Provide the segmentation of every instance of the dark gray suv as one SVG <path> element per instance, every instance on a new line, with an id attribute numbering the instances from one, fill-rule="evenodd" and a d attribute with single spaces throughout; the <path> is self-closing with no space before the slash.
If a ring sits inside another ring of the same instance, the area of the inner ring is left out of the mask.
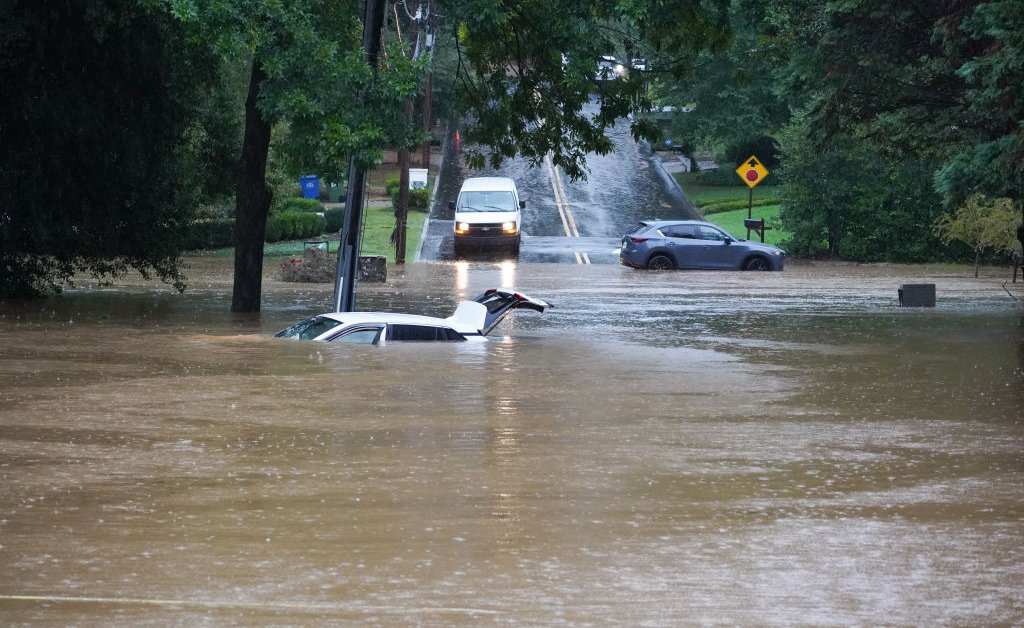
<path id="1" fill-rule="evenodd" d="M 757 242 L 738 239 L 716 225 L 700 221 L 644 221 L 632 231 L 623 237 L 620 252 L 620 260 L 623 265 L 654 270 L 691 269 L 783 270 L 785 252 L 777 247 Z"/>

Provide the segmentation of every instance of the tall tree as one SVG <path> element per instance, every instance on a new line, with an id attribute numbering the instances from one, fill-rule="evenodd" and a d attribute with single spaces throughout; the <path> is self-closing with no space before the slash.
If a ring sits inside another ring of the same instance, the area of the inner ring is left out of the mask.
<path id="1" fill-rule="evenodd" d="M 216 162 L 237 128 L 230 118 L 216 118 L 214 100 L 222 95 L 216 83 L 216 59 L 192 49 L 181 26 L 153 7 L 135 0 L 56 0 L 44 3 L 16 0 L 6 3 L 0 25 L 0 69 L 4 82 L 4 98 L 0 99 L 0 261 L 0 295 L 26 296 L 59 289 L 79 271 L 104 280 L 134 268 L 184 287 L 177 266 L 179 237 L 187 222 L 190 208 L 204 195 L 218 191 L 218 174 L 211 176 L 207 164 Z"/>
<path id="2" fill-rule="evenodd" d="M 824 5 L 814 38 L 805 37 L 807 44 L 798 53 L 801 62 L 793 64 L 794 73 L 810 79 L 800 92 L 812 100 L 813 124 L 824 142 L 839 134 L 853 133 L 874 138 L 891 153 L 902 156 L 912 154 L 934 161 L 936 169 L 935 185 L 954 206 L 975 192 L 1021 199 L 1024 193 L 1024 134 L 1020 127 L 1024 106 L 1024 5 L 1016 0 L 965 0 L 941 2 L 914 0 L 895 4 L 881 0 L 854 0 Z"/>
<path id="3" fill-rule="evenodd" d="M 361 45 L 362 2 L 355 0 L 295 0 L 285 3 L 256 0 L 227 0 L 213 4 L 194 0 L 163 0 L 170 13 L 192 29 L 196 37 L 231 62 L 243 56 L 250 64 L 251 72 L 245 110 L 246 121 L 237 181 L 235 266 L 232 311 L 251 312 L 260 310 L 263 253 L 266 219 L 272 198 L 266 182 L 266 166 L 270 149 L 271 129 L 277 124 L 288 125 L 280 149 L 294 167 L 317 172 L 340 173 L 354 154 L 362 163 L 371 163 L 383 147 L 394 143 L 406 129 L 397 115 L 405 95 L 418 84 L 412 64 L 392 63 L 388 72 L 375 73 L 366 65 Z"/>
<path id="4" fill-rule="evenodd" d="M 459 56 L 458 95 L 461 110 L 468 114 L 467 137 L 490 150 L 471 152 L 467 160 L 478 167 L 488 160 L 494 165 L 517 154 L 539 164 L 547 155 L 572 178 L 584 177 L 586 153 L 608 153 L 613 145 L 603 132 L 617 120 L 650 107 L 641 72 L 611 81 L 600 81 L 594 74 L 603 55 L 630 50 L 675 51 L 671 69 L 679 74 L 690 70 L 697 51 L 724 48 L 729 37 L 726 0 L 620 0 L 612 3 L 593 0 L 538 0 L 524 3 L 511 0 L 451 0 L 441 4 L 441 12 L 448 17 Z M 632 122 L 634 136 L 652 138 L 658 134 L 654 124 L 638 116 Z M 597 103 L 596 113 L 585 109 L 594 97 Z"/>

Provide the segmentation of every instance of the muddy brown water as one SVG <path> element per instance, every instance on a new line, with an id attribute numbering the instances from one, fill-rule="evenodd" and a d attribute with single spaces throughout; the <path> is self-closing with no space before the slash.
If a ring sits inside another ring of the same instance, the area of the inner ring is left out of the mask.
<path id="1" fill-rule="evenodd" d="M 4 625 L 648 625 L 987 625 L 1024 623 L 1024 338 L 1021 309 L 1003 289 L 1001 272 L 974 281 L 967 271 L 878 266 L 795 265 L 781 273 L 641 273 L 612 265 L 416 264 L 395 272 L 386 285 L 360 284 L 358 307 L 447 315 L 458 300 L 493 286 L 512 286 L 555 303 L 554 311 L 516 313 L 488 344 L 335 346 L 271 339 L 272 331 L 330 306 L 330 286 L 285 285 L 268 279 L 261 315 L 231 316 L 229 271 L 222 260 L 194 259 L 191 290 L 183 295 L 140 281 L 74 291 L 44 301 L 0 303 L 0 618 Z M 936 282 L 939 304 L 935 309 L 899 309 L 895 298 L 899 283 Z"/>

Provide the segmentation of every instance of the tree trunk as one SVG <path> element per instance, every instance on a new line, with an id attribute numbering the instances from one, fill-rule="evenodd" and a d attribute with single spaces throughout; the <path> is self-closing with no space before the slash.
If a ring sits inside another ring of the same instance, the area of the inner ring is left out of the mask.
<path id="1" fill-rule="evenodd" d="M 260 311 L 263 258 L 263 251 L 267 220 L 271 199 L 271 193 L 266 183 L 266 172 L 272 125 L 264 119 L 257 106 L 260 87 L 266 75 L 261 63 L 255 59 L 252 69 L 249 88 L 245 106 L 246 116 L 242 152 L 240 160 L 236 194 L 234 279 L 231 312 L 256 312 Z"/>

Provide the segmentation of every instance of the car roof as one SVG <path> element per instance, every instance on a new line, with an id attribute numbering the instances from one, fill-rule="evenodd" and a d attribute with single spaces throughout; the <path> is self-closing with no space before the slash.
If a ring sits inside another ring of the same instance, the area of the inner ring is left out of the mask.
<path id="1" fill-rule="evenodd" d="M 649 220 L 641 221 L 645 226 L 652 227 L 657 227 L 665 225 L 678 225 L 682 224 L 687 225 L 704 225 L 717 227 L 717 225 L 704 221 L 688 219 L 678 220 L 663 220 L 659 219 L 657 220 Z"/>
<path id="2" fill-rule="evenodd" d="M 460 191 L 512 191 L 516 189 L 513 179 L 506 177 L 473 177 L 465 180 Z"/>
<path id="3" fill-rule="evenodd" d="M 479 333 L 471 325 L 461 324 L 456 320 L 420 315 L 386 312 L 332 312 L 323 314 L 319 316 L 347 325 L 362 324 L 396 324 L 425 325 L 446 327 L 469 333 Z"/>

